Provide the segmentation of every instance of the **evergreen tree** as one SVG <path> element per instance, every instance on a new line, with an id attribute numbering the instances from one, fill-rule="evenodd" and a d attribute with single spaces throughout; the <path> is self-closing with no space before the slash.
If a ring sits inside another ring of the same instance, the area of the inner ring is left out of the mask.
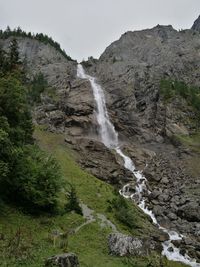
<path id="1" fill-rule="evenodd" d="M 71 185 L 70 187 L 70 191 L 68 191 L 67 198 L 68 198 L 68 202 L 65 207 L 66 211 L 74 211 L 78 214 L 81 214 L 82 216 L 82 210 L 79 204 L 76 192 L 75 187 Z"/>
<path id="2" fill-rule="evenodd" d="M 19 57 L 18 44 L 16 39 L 14 38 L 13 38 L 10 44 L 9 49 L 10 49 L 9 54 L 9 60 L 11 68 L 12 68 L 18 64 L 19 64 Z"/>
<path id="3" fill-rule="evenodd" d="M 1 46 L 0 49 L 0 70 L 2 73 L 5 59 L 5 53 L 3 49 L 2 48 Z"/>
<path id="4" fill-rule="evenodd" d="M 0 76 L 1 76 L 7 72 L 9 68 L 9 63 L 7 58 L 7 54 L 6 53 L 0 45 Z"/>

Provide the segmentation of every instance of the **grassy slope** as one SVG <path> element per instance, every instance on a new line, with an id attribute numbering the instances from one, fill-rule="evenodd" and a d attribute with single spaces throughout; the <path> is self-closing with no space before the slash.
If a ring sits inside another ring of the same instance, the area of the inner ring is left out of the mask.
<path id="1" fill-rule="evenodd" d="M 200 132 L 197 133 L 192 135 L 186 136 L 182 135 L 178 136 L 175 137 L 187 148 L 189 148 L 189 149 L 192 153 L 189 158 L 185 163 L 191 174 L 195 177 L 199 177 L 200 173 L 200 156 L 199 158 L 200 152 Z"/>
<path id="2" fill-rule="evenodd" d="M 2 205 L 0 209 L 0 266 L 8 266 L 17 267 L 21 266 L 28 267 L 36 267 L 43 266 L 45 258 L 52 255 L 68 251 L 72 251 L 78 254 L 80 262 L 80 266 L 95 267 L 105 267 L 146 266 L 149 261 L 154 261 L 152 266 L 156 267 L 161 265 L 156 265 L 157 259 L 152 257 L 145 259 L 131 259 L 115 257 L 108 254 L 107 241 L 107 236 L 112 230 L 108 228 L 101 228 L 97 222 L 87 225 L 81 229 L 78 233 L 69 236 L 67 248 L 63 249 L 59 248 L 59 239 L 54 247 L 52 238 L 48 236 L 54 229 L 64 232 L 74 228 L 83 222 L 83 217 L 73 213 L 51 217 L 44 216 L 38 217 L 34 217 L 24 214 L 13 207 Z M 40 130 L 36 130 L 35 137 L 41 147 L 54 155 L 60 163 L 64 177 L 76 186 L 78 197 L 86 204 L 97 212 L 104 213 L 110 220 L 116 224 L 119 231 L 128 233 L 130 232 L 126 227 L 117 222 L 113 215 L 107 211 L 108 204 L 106 200 L 111 199 L 115 196 L 112 187 L 81 170 L 73 160 L 74 155 L 63 142 L 63 136 L 48 133 Z M 144 215 L 139 211 L 137 207 L 133 206 L 133 210 L 137 219 L 139 229 L 130 231 L 139 235 L 147 233 L 154 229 Z M 164 267 L 178 267 L 183 265 L 176 263 L 165 261 Z M 1 233 L 4 233 L 3 237 Z"/>

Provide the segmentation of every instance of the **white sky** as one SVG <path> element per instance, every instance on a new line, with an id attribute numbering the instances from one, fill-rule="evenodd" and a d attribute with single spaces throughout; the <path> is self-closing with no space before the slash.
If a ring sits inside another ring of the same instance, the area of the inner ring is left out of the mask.
<path id="1" fill-rule="evenodd" d="M 61 45 L 71 57 L 80 61 L 89 57 L 87 56 L 99 57 L 100 55 L 110 43 L 118 39 L 125 32 L 129 30 L 133 31 L 152 27 L 158 24 L 166 25 L 170 24 L 176 29 L 183 29 L 190 28 L 195 20 L 200 15 L 200 0 L 0 0 L 0 28 L 5 29 L 8 24 L 12 28 L 19 26 L 26 31 L 46 33 Z"/>

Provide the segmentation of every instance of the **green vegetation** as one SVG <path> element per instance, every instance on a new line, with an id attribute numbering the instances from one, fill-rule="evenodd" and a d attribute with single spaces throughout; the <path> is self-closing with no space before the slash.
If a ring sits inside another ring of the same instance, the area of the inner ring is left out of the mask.
<path id="1" fill-rule="evenodd" d="M 9 26 L 8 26 L 5 31 L 1 30 L 0 31 L 0 39 L 7 39 L 10 37 L 25 37 L 37 40 L 44 43 L 45 44 L 49 44 L 62 54 L 65 58 L 71 61 L 75 61 L 71 59 L 71 57 L 66 54 L 65 50 L 62 50 L 59 44 L 50 37 L 41 33 L 34 34 L 30 32 L 28 34 L 19 27 L 15 29 L 11 30 Z"/>
<path id="2" fill-rule="evenodd" d="M 179 140 L 180 141 L 186 146 L 190 148 L 191 150 L 195 152 L 199 152 L 200 154 L 200 133 L 199 132 L 192 135 L 182 136 L 184 135 L 178 136 L 177 137 Z"/>
<path id="3" fill-rule="evenodd" d="M 186 135 L 180 135 L 175 137 L 178 141 L 180 143 L 194 153 L 189 154 L 191 155 L 187 158 L 185 164 L 190 172 L 191 175 L 198 178 L 200 175 L 200 156 L 199 158 L 200 150 L 200 132 L 197 132 L 197 133 L 190 135 L 184 136 Z M 197 191 L 198 196 L 199 194 L 199 188 L 194 184 L 195 189 L 194 187 L 192 194 L 194 195 L 195 191 Z"/>
<path id="4" fill-rule="evenodd" d="M 41 99 L 40 98 L 41 93 L 43 93 L 45 89 L 49 88 L 48 87 L 48 84 L 45 78 L 44 79 L 44 75 L 40 72 L 41 73 L 36 74 L 31 82 L 29 82 L 28 97 L 29 103 L 33 104 L 36 103 L 40 102 Z"/>
<path id="5" fill-rule="evenodd" d="M 82 210 L 79 204 L 76 191 L 75 187 L 71 185 L 67 195 L 68 201 L 65 207 L 65 210 L 69 212 L 70 211 L 74 211 L 78 214 L 82 215 Z"/>
<path id="6" fill-rule="evenodd" d="M 24 76 L 19 62 L 17 41 L 14 38 L 11 42 L 8 54 L 2 50 L 1 56 L 5 64 L 1 66 L 0 85 L 0 172 L 0 187 L 1 199 L 23 206 L 29 212 L 36 212 L 45 211 L 52 212 L 57 209 L 57 199 L 58 195 L 61 191 L 62 183 L 59 166 L 54 159 L 50 157 L 33 144 L 33 128 L 30 110 L 27 99 L 28 91 L 23 80 Z"/>
<path id="7" fill-rule="evenodd" d="M 107 236 L 113 230 L 108 227 L 102 228 L 97 219 L 97 221 L 83 227 L 76 234 L 73 230 L 84 222 L 83 217 L 75 213 L 68 213 L 50 216 L 46 214 L 42 214 L 37 217 L 25 214 L 15 208 L 3 204 L 1 209 L 0 218 L 0 258 L 1 266 L 26 267 L 39 267 L 43 266 L 45 259 L 53 255 L 70 251 L 77 253 L 80 262 L 80 266 L 85 267 L 135 267 L 148 267 L 150 263 L 157 267 L 161 267 L 158 264 L 158 255 L 150 255 L 146 258 L 141 257 L 137 258 L 123 258 L 109 255 L 107 243 Z M 47 152 L 53 154 L 61 165 L 61 169 L 62 175 L 67 183 L 69 182 L 74 185 L 76 189 L 77 197 L 84 203 L 96 212 L 100 212 L 106 215 L 117 227 L 119 231 L 127 234 L 148 235 L 154 228 L 143 213 L 132 203 L 132 207 L 137 223 L 141 228 L 131 229 L 118 220 L 112 212 L 108 210 L 111 201 L 117 197 L 112 187 L 83 171 L 74 161 L 75 156 L 65 143 L 62 135 L 50 133 L 44 130 L 36 129 L 34 133 L 34 137 L 41 148 Z M 163 259 L 163 267 L 180 267 L 184 265 Z M 59 237 L 55 238 L 53 234 L 56 231 L 64 233 L 64 239 Z M 65 205 L 65 199 L 61 193 L 60 199 Z M 127 205 L 131 205 L 130 201 Z"/>
<path id="8" fill-rule="evenodd" d="M 160 87 L 160 92 L 161 94 L 164 98 L 167 101 L 175 96 L 180 96 L 186 100 L 188 104 L 189 105 L 193 107 L 198 113 L 199 115 L 200 111 L 200 89 L 199 87 L 191 86 L 186 85 L 184 82 L 179 81 L 165 80 L 161 80 Z"/>
<path id="9" fill-rule="evenodd" d="M 58 194 L 61 193 L 62 183 L 59 165 L 56 160 L 42 151 L 36 146 L 28 145 L 23 148 L 18 149 L 15 163 L 13 167 L 14 177 L 6 180 L 4 187 L 9 189 L 8 193 L 11 198 L 18 203 L 26 207 L 29 212 L 35 212 L 43 210 L 49 212 L 53 212 L 57 205 Z"/>
<path id="10" fill-rule="evenodd" d="M 134 207 L 131 202 L 127 201 L 126 200 L 126 199 L 119 195 L 117 197 L 113 199 L 110 203 L 109 211 L 113 212 L 113 213 L 117 219 L 119 221 L 123 224 L 127 226 L 131 229 L 135 229 L 139 227 L 138 219 L 136 216 L 135 210 Z"/>
<path id="11" fill-rule="evenodd" d="M 64 136 L 61 134 L 56 134 L 50 133 L 42 129 L 36 128 L 34 134 L 34 136 L 38 143 L 41 148 L 46 151 L 53 154 L 56 159 L 60 163 L 62 172 L 66 180 L 66 182 L 72 185 L 76 188 L 76 193 L 78 198 L 90 208 L 96 212 L 105 214 L 117 227 L 119 226 L 126 233 L 130 233 L 138 235 L 149 235 L 149 231 L 155 231 L 155 229 L 150 222 L 148 217 L 134 204 L 130 201 L 125 199 L 119 198 L 120 201 L 125 202 L 124 206 L 128 206 L 131 210 L 135 217 L 134 222 L 137 226 L 130 229 L 130 227 L 120 221 L 117 217 L 112 204 L 117 198 L 118 200 L 118 195 L 111 185 L 109 185 L 84 171 L 78 166 L 74 160 L 74 158 L 79 156 L 67 148 L 64 142 Z M 121 208 L 123 209 L 123 205 Z"/>

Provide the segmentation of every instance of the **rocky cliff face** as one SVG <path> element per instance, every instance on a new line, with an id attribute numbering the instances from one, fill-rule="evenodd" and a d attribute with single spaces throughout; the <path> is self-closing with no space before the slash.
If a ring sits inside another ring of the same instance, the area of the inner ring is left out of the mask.
<path id="1" fill-rule="evenodd" d="M 67 60 L 64 56 L 61 55 L 59 51 L 58 51 L 50 45 L 29 38 L 17 37 L 17 39 L 21 61 L 25 64 L 31 78 L 35 74 L 40 72 L 43 73 L 50 85 L 55 87 L 59 89 L 67 87 L 67 81 L 75 77 L 76 75 L 76 62 Z M 0 44 L 6 51 L 8 48 L 12 37 L 4 40 L 0 40 Z"/>

